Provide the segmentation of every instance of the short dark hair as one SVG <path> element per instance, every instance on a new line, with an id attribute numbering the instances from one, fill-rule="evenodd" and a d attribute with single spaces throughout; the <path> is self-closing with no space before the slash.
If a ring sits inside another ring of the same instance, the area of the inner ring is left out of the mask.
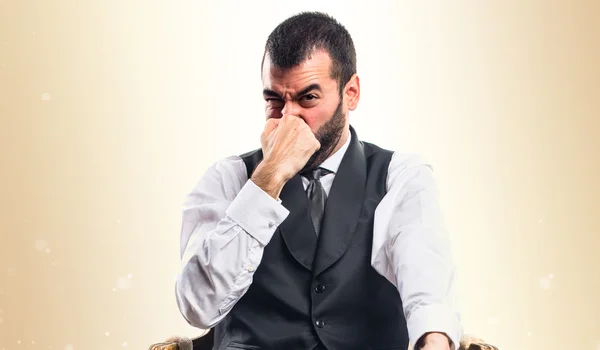
<path id="1" fill-rule="evenodd" d="M 266 43 L 261 66 L 261 72 L 267 52 L 273 65 L 283 69 L 287 69 L 297 66 L 307 59 L 317 50 L 325 50 L 332 60 L 331 77 L 338 81 L 338 86 L 341 94 L 345 85 L 356 72 L 356 53 L 353 41 L 348 31 L 339 22 L 329 15 L 321 12 L 302 12 L 287 19 L 278 25 L 269 36 Z"/>

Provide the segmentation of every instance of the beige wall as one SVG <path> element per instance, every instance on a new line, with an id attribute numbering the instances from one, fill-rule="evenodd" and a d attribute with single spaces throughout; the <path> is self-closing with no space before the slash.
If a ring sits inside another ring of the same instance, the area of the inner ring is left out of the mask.
<path id="1" fill-rule="evenodd" d="M 0 2 L 0 349 L 145 349 L 148 344 L 175 334 L 190 336 L 199 333 L 184 322 L 175 305 L 173 281 L 178 267 L 180 208 L 184 196 L 215 159 L 257 147 L 263 120 L 259 68 L 263 43 L 270 30 L 283 18 L 303 9 L 329 10 L 349 28 L 357 45 L 362 86 L 362 102 L 351 118 L 361 138 L 398 150 L 423 153 L 435 166 L 459 268 L 465 329 L 507 350 L 546 349 L 597 349 L 600 345 L 600 218 L 600 101 L 600 3 L 596 1 L 511 1 L 409 2 L 322 4 L 316 2 L 205 2 L 21 0 Z"/>

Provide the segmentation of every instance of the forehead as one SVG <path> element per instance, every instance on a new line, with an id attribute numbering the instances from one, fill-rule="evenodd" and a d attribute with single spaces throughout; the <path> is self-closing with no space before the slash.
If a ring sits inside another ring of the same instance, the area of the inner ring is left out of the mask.
<path id="1" fill-rule="evenodd" d="M 268 54 L 265 57 L 262 74 L 263 86 L 270 89 L 277 90 L 296 90 L 310 84 L 317 83 L 326 86 L 333 84 L 337 84 L 335 80 L 331 78 L 331 59 L 328 53 L 324 51 L 315 51 L 307 59 L 297 66 L 287 69 L 280 68 L 272 64 Z"/>

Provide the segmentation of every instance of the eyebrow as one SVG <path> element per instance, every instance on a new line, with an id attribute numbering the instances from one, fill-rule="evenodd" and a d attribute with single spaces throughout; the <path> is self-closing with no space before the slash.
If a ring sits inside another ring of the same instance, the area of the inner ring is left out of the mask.
<path id="1" fill-rule="evenodd" d="M 321 87 L 318 83 L 314 83 L 304 88 L 299 92 L 296 94 L 295 98 L 297 98 L 306 94 L 314 90 L 316 90 L 320 92 L 322 92 L 322 88 Z M 281 95 L 274 91 L 270 89 L 264 89 L 262 94 L 266 97 L 270 97 L 282 99 Z"/>

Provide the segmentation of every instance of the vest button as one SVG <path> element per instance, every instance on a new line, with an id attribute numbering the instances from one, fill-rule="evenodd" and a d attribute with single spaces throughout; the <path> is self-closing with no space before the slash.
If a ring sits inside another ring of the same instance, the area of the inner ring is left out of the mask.
<path id="1" fill-rule="evenodd" d="M 324 285 L 320 284 L 315 287 L 315 291 L 318 293 L 322 293 L 326 288 Z"/>
<path id="2" fill-rule="evenodd" d="M 323 328 L 325 324 L 322 320 L 317 320 L 315 323 L 318 328 Z"/>

